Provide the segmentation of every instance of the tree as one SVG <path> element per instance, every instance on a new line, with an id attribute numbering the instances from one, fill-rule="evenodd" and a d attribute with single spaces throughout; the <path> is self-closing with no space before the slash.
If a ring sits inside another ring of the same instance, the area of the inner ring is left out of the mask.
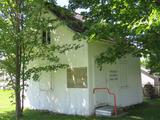
<path id="1" fill-rule="evenodd" d="M 62 54 L 66 51 L 73 49 L 78 49 L 80 45 L 70 44 L 66 44 L 61 46 L 54 44 L 49 44 L 45 41 L 42 41 L 45 33 L 49 34 L 49 31 L 54 30 L 62 23 L 56 20 L 46 16 L 48 12 L 48 8 L 53 6 L 49 3 L 44 0 L 1 0 L 0 5 L 1 3 L 0 10 L 0 63 L 0 67 L 6 70 L 6 72 L 12 76 L 12 78 L 10 82 L 12 86 L 15 91 L 16 113 L 16 119 L 19 120 L 22 115 L 23 111 L 23 107 L 24 91 L 26 84 L 24 82 L 32 77 L 34 80 L 38 80 L 39 76 L 38 72 L 44 71 L 57 70 L 61 68 L 65 68 L 69 66 L 66 64 L 60 63 L 60 60 L 57 54 Z M 46 64 L 43 66 L 31 66 L 29 64 L 37 60 L 40 61 L 46 61 Z M 49 43 L 51 40 L 49 37 Z"/>
<path id="2" fill-rule="evenodd" d="M 97 59 L 97 63 L 101 68 L 103 63 L 112 63 L 116 60 L 127 54 L 131 54 L 134 56 L 142 57 L 140 56 L 147 57 L 147 65 L 151 70 L 152 73 L 160 73 L 160 48 L 159 50 L 160 42 L 160 4 L 159 0 L 102 0 L 84 0 L 86 1 L 78 0 L 70 0 L 69 8 L 74 11 L 78 8 L 88 9 L 82 13 L 85 20 L 84 24 L 87 30 L 84 32 L 84 36 L 87 36 L 91 41 L 98 40 L 107 40 L 112 41 L 113 45 L 106 49 Z"/>

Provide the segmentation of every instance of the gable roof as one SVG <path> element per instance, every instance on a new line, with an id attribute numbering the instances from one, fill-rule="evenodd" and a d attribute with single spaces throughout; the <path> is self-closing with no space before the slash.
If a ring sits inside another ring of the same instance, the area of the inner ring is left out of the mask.
<path id="1" fill-rule="evenodd" d="M 58 6 L 54 4 L 48 3 L 46 3 L 48 9 L 59 18 L 65 22 L 67 26 L 73 30 L 73 31 L 82 33 L 83 32 L 85 31 L 85 26 L 84 28 L 83 21 L 84 21 L 83 16 L 77 13 L 72 12 L 69 10 L 65 8 Z"/>
<path id="2" fill-rule="evenodd" d="M 60 19 L 65 22 L 67 26 L 71 29 L 76 32 L 77 32 L 81 33 L 86 32 L 84 31 L 88 29 L 84 26 L 84 22 L 85 20 L 83 16 L 77 13 L 73 12 L 70 10 L 63 7 L 57 6 L 57 5 L 53 3 L 48 3 L 48 2 L 46 3 L 47 9 L 48 9 L 55 15 Z M 112 40 L 113 39 L 109 40 L 102 39 L 97 42 L 100 42 L 113 44 L 116 42 Z"/>

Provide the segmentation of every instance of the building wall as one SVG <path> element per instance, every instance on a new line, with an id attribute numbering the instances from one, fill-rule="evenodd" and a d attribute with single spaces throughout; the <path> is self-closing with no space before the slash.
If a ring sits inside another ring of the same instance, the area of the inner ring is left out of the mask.
<path id="1" fill-rule="evenodd" d="M 117 99 L 117 105 L 122 107 L 129 106 L 134 104 L 141 103 L 143 98 L 141 85 L 140 68 L 140 63 L 139 58 L 135 58 L 131 56 L 127 56 L 127 57 L 117 61 L 116 63 L 112 64 L 104 64 L 103 67 L 102 71 L 99 70 L 96 65 L 95 60 L 98 55 L 105 50 L 109 44 L 99 43 L 90 43 L 88 49 L 89 47 L 89 68 L 90 84 L 89 88 L 90 90 L 89 95 L 90 101 L 90 113 L 93 113 L 95 107 L 99 105 L 103 105 L 105 104 L 112 105 L 114 104 L 113 99 L 113 97 L 109 95 L 104 92 L 98 92 L 95 94 L 93 94 L 93 89 L 97 87 L 100 88 L 106 87 L 110 89 L 113 93 L 116 93 Z"/>
<path id="2" fill-rule="evenodd" d="M 60 69 L 62 70 L 48 72 L 46 73 L 44 72 L 40 73 L 40 80 L 35 82 L 35 81 L 30 80 L 28 84 L 30 85 L 27 89 L 26 94 L 27 98 L 25 102 L 26 107 L 33 108 L 31 109 L 36 109 L 47 110 L 60 113 L 71 114 L 85 115 L 89 115 L 89 103 L 88 88 L 67 88 L 67 70 L 65 69 Z M 57 54 L 61 59 L 61 63 L 65 63 L 69 64 L 70 67 L 87 67 L 88 69 L 88 47 L 85 41 L 81 41 L 83 42 L 79 42 L 82 46 L 82 47 L 75 51 L 76 50 L 71 50 L 62 55 L 58 54 Z M 72 43 L 78 43 L 75 41 L 73 42 L 72 40 L 74 33 L 73 31 L 66 26 L 65 25 L 61 25 L 54 31 L 52 31 L 52 42 L 54 42 L 54 44 L 62 45 Z M 51 63 L 45 63 L 45 61 L 41 62 L 38 60 L 31 63 L 31 66 L 49 64 Z"/>
<path id="3" fill-rule="evenodd" d="M 83 46 L 76 51 L 72 50 L 67 52 L 63 55 L 57 54 L 61 59 L 61 63 L 66 63 L 70 65 L 70 67 L 87 67 L 88 79 L 88 88 L 67 88 L 67 69 L 62 69 L 57 71 L 53 71 L 45 73 L 45 72 L 40 73 L 40 80 L 35 82 L 31 80 L 28 82 L 29 86 L 26 91 L 27 98 L 25 102 L 26 107 L 30 108 L 35 109 L 47 110 L 55 112 L 69 114 L 88 115 L 92 114 L 96 105 L 102 104 L 106 104 L 113 105 L 113 98 L 110 96 L 108 96 L 104 93 L 93 94 L 93 88 L 98 87 L 107 87 L 111 89 L 117 96 L 118 106 L 127 106 L 138 103 L 142 102 L 142 94 L 140 76 L 140 72 L 139 59 L 131 57 L 132 56 L 127 56 L 126 60 L 119 61 L 115 64 L 111 65 L 105 64 L 102 71 L 99 71 L 95 62 L 96 57 L 103 51 L 106 49 L 106 45 L 101 43 L 93 43 L 88 45 L 83 41 L 79 43 Z M 73 36 L 74 32 L 66 26 L 63 25 L 58 27 L 55 31 L 52 31 L 52 42 L 59 45 L 63 45 L 67 43 L 76 43 L 76 41 L 72 41 Z M 43 65 L 48 64 L 52 64 L 45 61 L 40 61 L 38 60 L 31 63 L 30 66 Z M 111 74 L 117 74 L 116 76 L 117 80 L 110 80 Z M 124 73 L 123 68 L 126 68 Z M 123 67 L 123 65 L 124 64 L 127 66 Z M 49 16 L 52 16 L 50 12 Z M 122 81 L 123 78 L 126 81 Z M 126 72 L 128 74 L 125 76 Z"/>
<path id="4" fill-rule="evenodd" d="M 145 84 L 146 85 L 148 83 L 152 84 L 154 87 L 154 82 L 155 80 L 149 76 L 141 72 L 142 85 L 143 88 Z"/>

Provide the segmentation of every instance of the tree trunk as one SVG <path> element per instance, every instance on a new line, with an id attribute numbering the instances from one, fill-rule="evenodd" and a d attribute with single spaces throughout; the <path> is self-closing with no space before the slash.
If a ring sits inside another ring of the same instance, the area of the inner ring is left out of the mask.
<path id="1" fill-rule="evenodd" d="M 21 64 L 22 68 L 22 85 L 21 100 L 21 111 L 23 114 L 24 106 L 24 101 L 25 95 L 24 97 L 25 83 L 25 49 L 24 40 L 22 37 L 21 41 L 22 39 L 21 45 L 22 45 L 21 49 L 22 47 L 21 51 L 21 55 L 22 65 Z M 24 18 L 23 13 L 21 16 L 21 27 L 22 31 L 24 26 L 23 25 L 24 20 L 23 22 Z M 21 1 L 21 7 L 24 8 L 24 1 Z M 23 37 L 23 34 L 22 35 Z"/>
<path id="2" fill-rule="evenodd" d="M 25 83 L 25 50 L 24 43 L 22 43 L 22 54 L 21 52 L 22 56 L 22 62 L 23 60 L 22 65 L 22 88 L 21 92 L 22 90 L 21 97 L 21 111 L 23 114 L 24 106 L 24 101 L 25 95 L 24 97 Z"/>
<path id="3" fill-rule="evenodd" d="M 20 94 L 21 90 L 20 86 L 21 88 L 20 83 L 20 68 L 21 70 L 20 61 L 20 49 L 19 42 L 18 41 L 20 40 L 17 40 L 16 45 L 16 74 L 15 89 L 15 94 L 16 108 L 16 120 L 19 120 L 21 116 L 22 112 L 21 114 L 21 95 Z"/>
<path id="4" fill-rule="evenodd" d="M 21 39 L 20 35 L 21 29 L 21 20 L 20 16 L 21 12 L 21 0 L 16 0 L 16 13 L 15 11 L 16 15 L 15 13 L 16 29 L 15 27 L 17 35 L 16 42 L 16 74 L 15 89 L 15 93 L 16 109 L 16 120 L 19 120 L 22 115 L 21 106 Z"/>

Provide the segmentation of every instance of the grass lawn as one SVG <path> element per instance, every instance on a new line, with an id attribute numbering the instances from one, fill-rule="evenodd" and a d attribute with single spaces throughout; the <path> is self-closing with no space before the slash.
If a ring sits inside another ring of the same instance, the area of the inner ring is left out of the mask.
<path id="1" fill-rule="evenodd" d="M 47 112 L 43 112 L 31 110 L 25 110 L 23 120 L 160 120 L 160 99 L 157 99 L 153 100 L 148 100 L 143 103 L 144 104 L 138 105 L 137 105 L 133 107 L 128 111 L 129 113 L 129 114 L 123 117 L 117 118 L 98 117 L 86 117 L 76 116 L 60 115 L 52 113 Z M 15 120 L 15 118 L 14 105 L 11 105 L 9 97 L 12 93 L 12 91 L 6 91 L 0 90 L 0 120 Z"/>

